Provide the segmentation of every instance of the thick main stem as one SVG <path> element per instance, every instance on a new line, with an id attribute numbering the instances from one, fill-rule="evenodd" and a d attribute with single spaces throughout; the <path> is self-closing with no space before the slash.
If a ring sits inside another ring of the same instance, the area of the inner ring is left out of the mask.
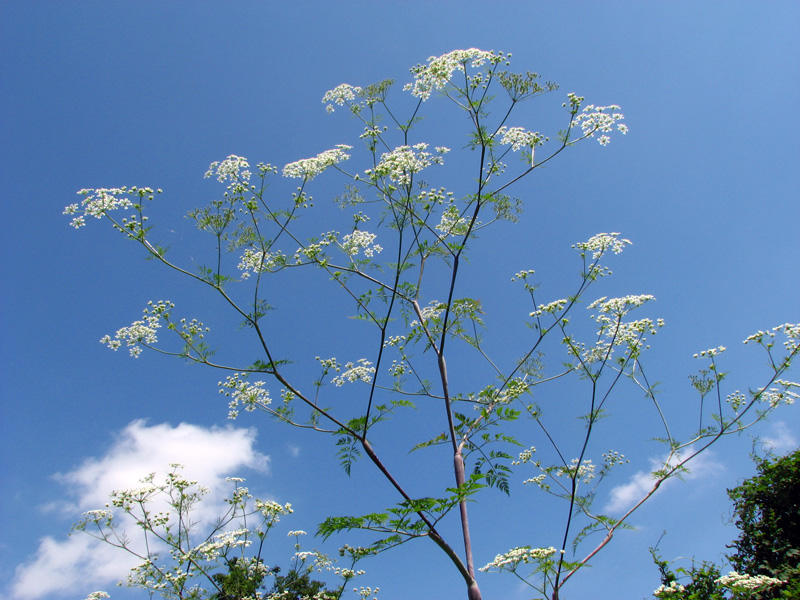
<path id="1" fill-rule="evenodd" d="M 456 440 L 454 427 L 450 405 L 450 398 L 446 364 L 444 354 L 440 351 L 438 357 L 440 376 L 442 381 L 444 398 L 453 445 L 454 454 L 453 463 L 457 489 L 461 489 L 466 483 L 464 460 L 461 451 L 461 447 Z M 482 596 L 475 578 L 474 564 L 467 510 L 466 499 L 461 499 L 459 506 L 460 518 L 465 551 L 466 565 L 467 572 L 465 577 L 468 587 L 468 600 L 481 600 Z"/>
<path id="2" fill-rule="evenodd" d="M 473 572 L 465 566 L 457 554 L 445 541 L 435 528 L 433 524 L 423 512 L 416 512 L 428 528 L 428 537 L 436 543 L 445 553 L 455 565 L 464 578 L 469 590 L 473 589 L 477 590 L 477 595 L 470 591 L 468 595 L 469 600 L 481 600 L 481 596 L 474 578 Z M 360 438 L 362 446 L 368 456 L 398 492 L 402 495 L 404 499 L 410 502 L 411 498 L 394 478 L 376 454 L 369 443 L 365 438 Z"/>

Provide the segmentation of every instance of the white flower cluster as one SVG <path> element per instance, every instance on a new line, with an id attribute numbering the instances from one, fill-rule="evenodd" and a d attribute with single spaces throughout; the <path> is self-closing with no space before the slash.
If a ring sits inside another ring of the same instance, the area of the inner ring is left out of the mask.
<path id="1" fill-rule="evenodd" d="M 256 499 L 255 502 L 255 509 L 265 517 L 271 520 L 272 523 L 276 523 L 280 515 L 287 515 L 293 512 L 292 506 L 289 502 L 283 506 L 273 501 L 266 501 L 266 502 Z"/>
<path id="2" fill-rule="evenodd" d="M 517 279 L 524 280 L 535 273 L 535 270 L 531 269 L 518 272 L 511 279 L 512 282 L 516 281 Z"/>
<path id="3" fill-rule="evenodd" d="M 444 303 L 434 300 L 429 303 L 429 305 L 421 309 L 422 322 L 424 323 L 431 319 L 435 319 L 439 317 L 441 313 L 445 310 L 446 306 Z M 418 320 L 414 320 L 409 324 L 412 329 L 420 324 Z"/>
<path id="4" fill-rule="evenodd" d="M 582 109 L 584 110 L 575 116 L 575 123 L 581 125 L 584 137 L 594 137 L 597 132 L 604 134 L 597 139 L 601 146 L 607 146 L 611 139 L 606 134 L 611 132 L 615 124 L 618 131 L 624 135 L 629 131 L 627 125 L 618 122 L 624 119 L 624 114 L 617 112 L 621 109 L 618 105 L 601 106 L 588 105 Z"/>
<path id="5" fill-rule="evenodd" d="M 98 509 L 94 510 L 90 510 L 82 513 L 83 516 L 87 516 L 93 521 L 100 521 L 109 520 L 113 519 L 113 514 L 111 511 L 102 509 Z"/>
<path id="6" fill-rule="evenodd" d="M 446 201 L 452 202 L 452 199 L 454 194 L 452 191 L 448 191 L 443 187 L 437 188 L 439 189 L 434 188 L 427 190 L 421 190 L 419 193 L 419 199 L 426 211 L 431 209 L 435 204 L 442 204 Z"/>
<path id="7" fill-rule="evenodd" d="M 205 178 L 215 177 L 218 181 L 223 182 L 228 181 L 232 184 L 248 184 L 252 173 L 248 170 L 250 166 L 246 158 L 235 155 L 231 155 L 221 162 L 212 162 L 205 174 Z"/>
<path id="8" fill-rule="evenodd" d="M 305 531 L 301 530 L 292 530 L 294 531 L 290 531 L 287 533 L 287 537 L 295 537 L 308 534 Z"/>
<path id="9" fill-rule="evenodd" d="M 465 235 L 469 228 L 469 219 L 461 216 L 457 206 L 451 203 L 443 212 L 439 224 L 434 228 L 445 235 Z"/>
<path id="10" fill-rule="evenodd" d="M 90 593 L 85 600 L 100 600 L 104 598 L 110 598 L 109 594 L 103 591 L 98 591 Z"/>
<path id="11" fill-rule="evenodd" d="M 505 145 L 510 144 L 512 151 L 518 151 L 522 149 L 533 149 L 536 145 L 541 143 L 543 138 L 539 132 L 526 131 L 523 127 L 508 127 L 504 126 L 499 129 L 497 133 L 500 137 L 500 144 Z"/>
<path id="12" fill-rule="evenodd" d="M 577 457 L 576 458 L 571 460 L 571 464 L 566 466 L 562 465 L 557 467 L 555 470 L 555 475 L 559 477 L 567 477 L 582 481 L 583 483 L 588 484 L 595 476 L 595 466 L 591 460 L 583 460 L 579 466 Z"/>
<path id="13" fill-rule="evenodd" d="M 75 215 L 69 225 L 77 229 L 86 225 L 85 218 L 90 217 L 101 218 L 110 211 L 120 209 L 127 209 L 133 206 L 133 202 L 125 196 L 132 195 L 153 200 L 153 193 L 162 193 L 160 189 L 155 191 L 149 187 L 141 188 L 135 186 L 129 189 L 124 186 L 120 188 L 83 189 L 76 193 L 84 197 L 80 205 L 72 204 L 65 207 L 63 214 L 71 216 Z M 136 217 L 131 218 L 135 221 L 127 228 L 134 229 L 137 225 Z M 146 221 L 146 216 L 141 218 Z M 82 214 L 77 213 L 82 210 Z"/>
<path id="14" fill-rule="evenodd" d="M 720 345 L 719 347 L 706 350 L 700 352 L 693 355 L 694 358 L 712 358 L 717 356 L 726 350 L 726 347 Z"/>
<path id="15" fill-rule="evenodd" d="M 587 309 L 598 309 L 599 313 L 611 314 L 619 317 L 623 316 L 632 310 L 651 300 L 655 300 L 655 297 L 651 295 L 627 295 L 629 296 L 608 299 L 605 297 L 601 297 L 590 304 Z"/>
<path id="16" fill-rule="evenodd" d="M 219 393 L 223 394 L 231 399 L 229 403 L 229 419 L 237 419 L 239 412 L 239 407 L 243 406 L 245 411 L 251 412 L 260 407 L 264 407 L 270 404 L 272 400 L 269 396 L 269 392 L 263 388 L 265 382 L 261 381 L 250 383 L 246 381 L 247 373 L 235 373 L 231 376 L 228 376 L 225 381 L 217 382 L 220 388 Z"/>
<path id="17" fill-rule="evenodd" d="M 593 260 L 597 260 L 602 257 L 608 249 L 617 254 L 621 253 L 626 245 L 632 245 L 631 241 L 627 239 L 619 239 L 619 232 L 613 232 L 611 233 L 600 233 L 593 236 L 586 242 L 578 243 L 571 247 L 585 251 L 591 251 Z"/>
<path id="18" fill-rule="evenodd" d="M 678 594 L 682 594 L 685 590 L 685 586 L 681 585 L 677 581 L 673 581 L 666 585 L 662 585 L 657 588 L 652 594 L 657 598 L 669 598 Z"/>
<path id="19" fill-rule="evenodd" d="M 733 393 L 726 396 L 726 402 L 731 406 L 732 410 L 737 411 L 741 406 L 745 404 L 746 400 L 745 395 L 738 390 Z"/>
<path id="20" fill-rule="evenodd" d="M 294 553 L 294 558 L 303 562 L 309 559 L 313 559 L 315 563 L 324 562 L 322 563 L 328 562 L 326 558 L 320 552 L 316 551 L 299 551 Z"/>
<path id="21" fill-rule="evenodd" d="M 547 476 L 545 473 L 539 475 L 522 481 L 523 485 L 529 484 L 533 484 L 537 485 L 543 489 L 549 489 L 549 486 L 545 485 L 545 483 Z"/>
<path id="22" fill-rule="evenodd" d="M 217 558 L 219 554 L 225 554 L 228 550 L 239 547 L 240 548 L 248 547 L 253 542 L 246 537 L 251 531 L 246 528 L 242 528 L 217 534 L 210 540 L 204 542 L 194 549 L 194 553 L 202 557 L 206 560 L 213 560 Z"/>
<path id="23" fill-rule="evenodd" d="M 755 342 L 771 348 L 774 342 L 772 340 L 776 334 L 775 332 L 781 332 L 785 334 L 788 340 L 784 342 L 784 349 L 790 354 L 796 352 L 800 347 L 800 324 L 794 324 L 786 323 L 775 327 L 769 331 L 759 331 L 745 339 L 743 343 Z"/>
<path id="24" fill-rule="evenodd" d="M 518 377 L 508 381 L 505 388 L 498 398 L 496 402 L 504 403 L 508 403 L 519 398 L 524 394 L 527 393 L 531 386 L 525 379 L 526 378 Z"/>
<path id="25" fill-rule="evenodd" d="M 332 244 L 336 244 L 339 231 L 330 231 L 323 234 L 318 241 L 312 241 L 308 243 L 303 247 L 296 250 L 293 256 L 293 258 L 297 264 L 301 263 L 303 257 L 313 261 L 319 261 L 319 255 L 324 252 L 324 248 Z"/>
<path id="26" fill-rule="evenodd" d="M 800 384 L 784 380 L 776 380 L 775 383 L 782 385 L 785 389 L 773 388 L 767 390 L 762 388 L 760 398 L 761 400 L 769 403 L 772 408 L 782 404 L 788 405 L 792 405 L 800 396 L 799 394 L 791 390 L 791 387 L 800 388 Z"/>
<path id="27" fill-rule="evenodd" d="M 730 589 L 735 592 L 753 592 L 763 590 L 773 586 L 782 584 L 787 582 L 782 580 L 764 575 L 754 575 L 740 574 L 732 571 L 727 575 L 721 577 L 716 580 L 719 584 Z"/>
<path id="28" fill-rule="evenodd" d="M 171 302 L 161 300 L 154 304 L 152 301 L 148 302 L 149 308 L 145 308 L 143 320 L 134 322 L 128 327 L 124 327 L 118 330 L 113 339 L 108 335 L 104 336 L 100 341 L 114 351 L 118 350 L 124 341 L 129 348 L 131 356 L 135 358 L 141 354 L 143 345 L 154 345 L 157 341 L 157 329 L 161 328 L 160 319 L 169 317 L 169 311 L 175 306 Z"/>
<path id="29" fill-rule="evenodd" d="M 536 447 L 532 446 L 530 448 L 523 451 L 518 455 L 518 461 L 512 461 L 511 465 L 518 465 L 527 463 L 531 461 L 533 456 L 536 451 Z"/>
<path id="30" fill-rule="evenodd" d="M 618 464 L 625 464 L 630 462 L 624 455 L 618 452 L 610 449 L 607 453 L 603 453 L 604 463 L 605 467 L 612 467 Z"/>
<path id="31" fill-rule="evenodd" d="M 362 87 L 353 86 L 346 84 L 341 84 L 333 89 L 326 92 L 322 100 L 323 103 L 327 103 L 326 110 L 329 114 L 335 111 L 333 104 L 340 106 L 342 106 L 356 99 L 357 95 L 360 95 L 362 91 Z"/>
<path id="32" fill-rule="evenodd" d="M 377 600 L 377 595 L 381 589 L 377 586 L 374 590 L 370 587 L 363 587 L 353 588 L 353 592 L 357 593 L 362 600 L 368 600 L 368 598 L 372 597 L 372 600 Z"/>
<path id="33" fill-rule="evenodd" d="M 533 562 L 538 562 L 548 559 L 559 551 L 552 547 L 546 548 L 531 548 L 526 546 L 512 549 L 505 553 L 497 555 L 493 561 L 478 570 L 485 572 L 493 568 L 513 571 L 520 564 L 527 564 Z"/>
<path id="34" fill-rule="evenodd" d="M 600 314 L 592 316 L 598 324 L 598 339 L 594 346 L 588 349 L 570 339 L 570 352 L 575 355 L 580 354 L 585 364 L 610 359 L 612 346 L 626 346 L 625 353 L 638 354 L 645 346 L 645 334 L 656 334 L 658 329 L 664 326 L 664 320 L 660 318 L 655 321 L 649 318 L 645 318 L 626 322 L 621 319 L 630 311 L 655 298 L 651 295 L 630 295 L 626 297 L 607 299 L 603 297 L 591 303 L 587 309 L 598 309 Z"/>
<path id="35" fill-rule="evenodd" d="M 375 372 L 375 368 L 371 366 L 372 362 L 362 358 L 357 360 L 357 363 L 349 362 L 345 364 L 345 371 L 331 380 L 338 387 L 343 385 L 348 382 L 361 381 L 367 383 L 371 383 Z"/>
<path id="36" fill-rule="evenodd" d="M 310 181 L 329 167 L 344 161 L 351 157 L 345 152 L 353 147 L 342 144 L 338 144 L 335 149 L 327 150 L 312 158 L 304 159 L 288 164 L 284 167 L 282 172 L 284 177 L 297 178 L 304 179 L 304 181 Z"/>
<path id="37" fill-rule="evenodd" d="M 348 579 L 365 574 L 365 570 L 355 570 L 344 567 L 336 567 L 331 565 L 326 568 L 331 571 L 337 576 L 343 578 Z M 331 562 L 325 556 L 326 561 L 329 563 Z"/>
<path id="38" fill-rule="evenodd" d="M 249 492 L 249 488 L 244 486 L 236 485 L 236 486 L 230 498 L 225 500 L 226 503 L 236 506 L 242 506 L 243 509 L 247 501 L 247 500 L 252 498 L 252 496 Z"/>
<path id="39" fill-rule="evenodd" d="M 401 345 L 406 341 L 406 337 L 402 335 L 396 336 L 390 336 L 384 343 L 384 347 L 392 346 L 392 347 L 396 346 Z"/>
<path id="40" fill-rule="evenodd" d="M 400 377 L 406 373 L 408 366 L 404 361 L 393 360 L 391 365 L 388 370 L 390 375 L 393 377 Z"/>
<path id="41" fill-rule="evenodd" d="M 335 357 L 327 359 L 323 359 L 318 356 L 315 358 L 326 371 L 332 369 L 338 372 L 340 371 L 340 365 Z"/>
<path id="42" fill-rule="evenodd" d="M 133 488 L 122 490 L 113 490 L 110 495 L 112 506 L 129 511 L 131 506 L 135 504 L 142 504 L 151 502 L 154 496 L 160 489 L 153 483 L 154 473 L 139 481 L 144 484 L 137 488 Z"/>
<path id="43" fill-rule="evenodd" d="M 374 243 L 377 234 L 375 234 L 360 230 L 355 230 L 353 233 L 345 235 L 342 240 L 341 246 L 345 253 L 351 256 L 356 256 L 363 250 L 364 255 L 369 258 L 373 257 L 375 253 L 380 253 L 383 248 L 379 245 Z"/>
<path id="44" fill-rule="evenodd" d="M 282 252 L 272 253 L 253 248 L 246 248 L 240 262 L 237 266 L 240 271 L 242 271 L 241 278 L 245 279 L 249 278 L 251 273 L 262 273 L 267 272 L 276 267 L 284 265 L 286 261 L 286 257 Z"/>
<path id="45" fill-rule="evenodd" d="M 508 59 L 503 54 L 492 51 L 483 51 L 476 48 L 465 50 L 455 50 L 438 57 L 433 56 L 429 58 L 427 65 L 418 65 L 410 69 L 415 81 L 404 86 L 404 90 L 411 91 L 412 95 L 420 98 L 424 101 L 428 99 L 433 91 L 445 88 L 454 71 L 465 72 L 467 64 L 474 68 L 478 68 L 487 63 L 495 65 Z"/>
<path id="46" fill-rule="evenodd" d="M 562 311 L 568 302 L 568 299 L 560 299 L 541 306 L 540 305 L 539 309 L 530 313 L 529 316 L 536 318 L 541 316 L 546 313 L 552 314 L 554 315 L 559 312 Z"/>
<path id="47" fill-rule="evenodd" d="M 365 171 L 366 175 L 374 179 L 381 177 L 387 177 L 394 182 L 400 185 L 409 185 L 414 174 L 433 164 L 443 164 L 442 156 L 450 150 L 444 147 L 435 147 L 435 154 L 425 151 L 429 145 L 425 143 L 420 143 L 413 146 L 400 146 L 389 152 L 383 154 L 380 161 L 376 167 Z"/>
<path id="48" fill-rule="evenodd" d="M 383 128 L 376 126 L 371 126 L 367 125 L 369 126 L 365 126 L 364 131 L 359 137 L 359 139 L 377 138 L 384 132 L 388 130 L 388 126 L 383 126 Z"/>

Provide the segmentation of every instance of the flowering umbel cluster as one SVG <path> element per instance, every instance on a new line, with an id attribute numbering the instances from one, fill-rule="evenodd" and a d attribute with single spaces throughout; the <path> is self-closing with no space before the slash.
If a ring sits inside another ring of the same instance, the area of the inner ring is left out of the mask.
<path id="1" fill-rule="evenodd" d="M 641 363 L 649 339 L 665 322 L 645 315 L 655 298 L 648 294 L 588 295 L 587 289 L 612 272 L 605 263 L 632 244 L 617 232 L 601 233 L 573 246 L 580 255 L 575 287 L 539 299 L 535 270 L 513 266 L 527 306 L 513 323 L 513 345 L 485 342 L 484 295 L 489 283 L 475 277 L 467 286 L 462 274 L 485 259 L 473 256 L 485 229 L 497 221 L 516 221 L 526 201 L 510 196 L 510 188 L 574 144 L 593 138 L 606 147 L 613 133 L 628 133 L 619 105 L 584 105 L 584 97 L 568 94 L 563 130 L 551 141 L 537 122 L 517 122 L 516 104 L 557 88 L 556 84 L 539 85 L 538 74 L 505 72 L 511 55 L 472 48 L 435 56 L 411 69 L 413 80 L 403 87 L 415 100 L 408 116 L 389 106 L 393 79 L 362 86 L 341 83 L 321 97 L 328 113 L 346 109 L 359 124 L 353 137 L 361 149 L 343 143 L 279 169 L 235 154 L 210 165 L 205 175 L 225 186 L 218 198 L 188 214 L 214 251 L 208 263 L 195 262 L 195 253 L 180 262 L 155 243 L 143 209 L 156 193 L 150 187 L 82 189 L 83 201 L 65 208 L 73 227 L 81 228 L 90 217 L 109 219 L 113 227 L 144 248 L 150 257 L 202 287 L 230 308 L 252 343 L 237 345 L 236 362 L 220 363 L 202 339 L 208 329 L 198 320 L 173 319 L 170 301 L 150 302 L 142 318 L 100 340 L 114 351 L 125 345 L 135 358 L 144 348 L 224 371 L 217 390 L 227 399 L 229 419 L 258 410 L 293 426 L 334 436 L 337 457 L 348 475 L 355 460 L 369 460 L 399 495 L 394 507 L 360 516 L 330 517 L 318 529 L 323 537 L 355 529 L 381 535 L 368 548 L 347 550 L 354 560 L 418 538 L 433 540 L 464 578 L 471 600 L 481 597 L 475 577 L 477 552 L 472 547 L 467 513 L 475 494 L 492 487 L 510 495 L 511 483 L 529 484 L 525 492 L 551 494 L 569 504 L 558 547 L 519 546 L 499 555 L 480 570 L 512 572 L 543 594 L 558 598 L 561 585 L 589 561 L 663 481 L 682 472 L 697 447 L 745 428 L 743 416 L 757 403 L 755 423 L 777 406 L 797 400 L 800 386 L 781 377 L 800 348 L 800 326 L 789 324 L 755 334 L 746 341 L 766 348 L 773 370 L 766 386 L 750 388 L 750 395 L 718 389 L 723 376 L 716 366 L 722 346 L 697 354 L 712 365 L 691 381 L 701 394 L 698 434 L 688 441 L 675 440 L 659 401 Z M 272 524 L 292 507 L 253 499 L 238 479 L 229 501 L 233 516 L 224 527 L 179 539 L 166 552 L 181 569 L 164 568 L 149 554 L 132 581 L 150 590 L 185 589 L 205 572 L 199 565 L 237 555 L 246 574 L 263 575 L 266 567 L 254 551 L 267 535 L 250 521 Z M 628 460 L 616 449 L 596 455 L 601 419 L 628 408 L 616 387 L 631 383 L 653 409 L 668 454 L 641 501 L 619 518 L 600 514 L 592 505 L 604 476 Z M 437 446 L 455 475 L 455 487 L 440 486 L 441 497 L 413 497 L 409 484 L 392 471 L 394 444 L 379 443 L 382 423 L 424 402 L 427 435 L 400 422 L 398 439 L 413 439 L 413 451 Z M 459 143 L 474 160 L 467 166 L 444 158 L 450 149 L 418 134 L 425 103 L 436 96 L 456 107 L 469 131 Z M 324 293 L 291 293 L 285 286 L 312 281 L 310 271 L 320 275 L 355 308 L 348 316 L 365 328 L 343 335 L 301 334 L 305 321 L 338 304 Z M 152 480 L 113 499 L 119 512 L 145 511 L 137 524 L 146 531 L 174 525 L 168 512 L 154 516 L 143 508 L 166 490 Z M 316 550 L 302 551 L 296 543 L 293 564 L 329 570 L 347 581 L 360 573 L 349 567 L 338 568 Z M 339 177 L 346 185 L 328 195 L 345 215 L 319 211 L 308 193 L 324 178 Z M 358 358 L 344 363 L 302 351 L 304 343 L 356 345 L 345 351 Z M 100 510 L 84 515 L 105 542 L 114 526 L 114 511 Z M 565 392 L 551 412 L 552 394 L 539 394 L 538 386 L 573 381 L 579 393 Z M 173 479 L 170 498 L 197 501 L 202 494 L 189 482 Z M 581 561 L 564 558 L 570 539 L 576 552 L 591 540 L 599 540 Z M 164 349 L 164 331 L 175 331 L 184 346 L 176 351 Z M 539 451 L 515 436 L 528 430 L 539 439 Z M 562 429 L 565 414 L 583 421 L 584 427 Z M 349 588 L 363 599 L 375 597 L 376 588 Z M 709 409 L 701 399 L 716 387 L 717 406 Z M 438 181 L 452 166 L 458 164 L 453 185 Z M 578 306 L 589 306 L 580 326 L 572 323 Z M 550 343 L 561 353 L 559 361 L 545 360 Z M 703 411 L 712 410 L 713 427 L 703 426 Z M 514 153 L 520 158 L 514 167 L 501 162 Z M 781 357 L 774 338 L 786 336 Z M 535 470 L 514 480 L 514 469 Z M 665 586 L 663 595 L 680 591 L 677 586 Z M 344 162 L 366 158 L 351 170 Z M 276 594 L 266 600 L 289 600 Z"/>
<path id="2" fill-rule="evenodd" d="M 479 569 L 482 571 L 488 571 L 492 569 L 513 571 L 522 564 L 537 563 L 548 560 L 559 552 L 554 547 L 542 548 L 532 548 L 528 546 L 513 548 L 505 553 L 497 555 L 492 562 Z"/>
<path id="3" fill-rule="evenodd" d="M 765 591 L 775 586 L 786 583 L 786 581 L 764 575 L 754 575 L 742 574 L 732 571 L 728 575 L 722 576 L 713 581 L 733 593 L 735 598 L 751 598 L 751 594 Z M 663 584 L 654 590 L 653 594 L 657 599 L 683 598 L 687 588 L 676 581 L 672 581 L 667 584 Z"/>
<path id="4" fill-rule="evenodd" d="M 157 332 L 164 322 L 169 330 L 175 331 L 184 343 L 183 351 L 177 355 L 194 360 L 202 359 L 207 351 L 203 338 L 211 329 L 196 319 L 188 320 L 181 318 L 176 322 L 171 319 L 171 312 L 175 305 L 168 301 L 160 300 L 156 302 L 150 301 L 143 312 L 144 316 L 142 320 L 133 322 L 130 326 L 121 328 L 116 332 L 113 338 L 108 334 L 99 341 L 116 351 L 125 343 L 134 358 L 138 357 L 144 348 L 153 348 L 158 341 Z"/>
<path id="5" fill-rule="evenodd" d="M 133 322 L 130 326 L 121 328 L 116 333 L 113 339 L 108 335 L 99 340 L 113 350 L 118 350 L 124 342 L 129 348 L 131 356 L 135 358 L 141 354 L 143 345 L 152 347 L 157 341 L 157 331 L 161 326 L 161 320 L 169 318 L 170 310 L 175 307 L 172 302 L 162 300 L 155 303 L 148 301 L 148 308 L 144 308 L 144 316 L 143 320 Z"/>
<path id="6" fill-rule="evenodd" d="M 86 217 L 102 218 L 114 211 L 121 209 L 127 210 L 131 208 L 135 209 L 138 213 L 121 219 L 119 224 L 115 224 L 116 228 L 133 236 L 141 235 L 147 217 L 141 215 L 143 200 L 153 200 L 156 193 L 160 194 L 162 189 L 154 190 L 148 187 L 140 187 L 134 186 L 130 188 L 124 187 L 117 188 L 82 189 L 77 194 L 85 197 L 80 204 L 74 203 L 66 207 L 62 213 L 73 217 L 70 225 L 77 229 L 86 225 Z"/>
<path id="7" fill-rule="evenodd" d="M 82 520 L 73 527 L 73 532 L 85 533 L 103 542 L 126 551 L 142 560 L 120 584 L 147 590 L 164 598 L 193 599 L 220 597 L 232 592 L 242 600 L 283 600 L 285 591 L 264 595 L 256 591 L 267 576 L 279 572 L 263 562 L 262 553 L 267 537 L 283 516 L 293 514 L 292 504 L 254 499 L 241 477 L 226 478 L 235 487 L 223 502 L 228 508 L 221 517 L 213 521 L 198 521 L 195 515 L 211 491 L 184 477 L 180 464 L 171 464 L 171 470 L 161 483 L 153 473 L 141 480 L 138 487 L 113 491 L 105 509 L 85 511 Z M 338 591 L 322 590 L 316 600 L 340 598 L 346 586 L 355 578 L 366 572 L 353 566 L 366 554 L 342 549 L 342 555 L 351 559 L 347 567 L 336 566 L 333 560 L 318 551 L 303 551 L 298 540 L 290 560 L 293 572 L 302 577 L 325 569 L 340 581 Z M 246 580 L 254 595 L 243 596 L 241 590 L 227 590 L 224 582 L 232 567 L 236 568 L 239 581 Z M 125 529 L 140 530 L 147 542 L 143 544 L 125 534 Z M 97 591 L 88 595 L 86 600 L 97 600 L 110 597 L 106 592 Z M 297 538 L 306 532 L 294 529 L 287 535 Z"/>
<path id="8" fill-rule="evenodd" d="M 235 373 L 218 384 L 220 388 L 219 393 L 224 395 L 230 398 L 229 407 L 229 418 L 233 420 L 237 418 L 239 414 L 239 410 L 243 407 L 245 411 L 251 412 L 257 409 L 267 407 L 272 401 L 269 395 L 269 391 L 264 389 L 265 381 L 259 381 L 252 383 L 246 381 L 247 373 Z"/>
<path id="9" fill-rule="evenodd" d="M 583 134 L 582 139 L 595 137 L 599 133 L 598 141 L 601 146 L 607 146 L 610 142 L 609 134 L 615 126 L 619 132 L 625 135 L 628 131 L 628 126 L 618 121 L 624 120 L 624 115 L 619 112 L 620 107 L 616 105 L 603 106 L 587 105 L 579 112 L 584 98 L 570 92 L 567 102 L 562 105 L 570 108 L 573 118 L 573 124 L 580 126 Z"/>
<path id="10" fill-rule="evenodd" d="M 373 169 L 365 170 L 366 175 L 371 178 L 385 177 L 399 185 L 410 185 L 413 175 L 433 164 L 443 164 L 443 155 L 450 151 L 446 147 L 437 147 L 434 154 L 426 151 L 428 143 L 419 143 L 412 146 L 400 146 L 389 152 L 383 154 L 377 166 Z"/>
<path id="11" fill-rule="evenodd" d="M 414 83 L 407 84 L 404 89 L 410 91 L 415 96 L 423 100 L 428 100 L 434 91 L 444 90 L 456 71 L 466 74 L 467 66 L 475 69 L 479 68 L 486 64 L 494 66 L 507 62 L 511 55 L 505 55 L 501 52 L 487 51 L 472 48 L 467 50 L 456 50 L 437 57 L 433 56 L 428 59 L 428 64 L 415 66 L 410 70 L 414 77 Z"/>
<path id="12" fill-rule="evenodd" d="M 312 158 L 300 160 L 286 165 L 283 169 L 283 176 L 286 177 L 302 179 L 307 182 L 315 178 L 330 166 L 333 166 L 350 158 L 350 155 L 346 152 L 352 149 L 352 146 L 340 144 L 333 149 L 325 151 Z"/>

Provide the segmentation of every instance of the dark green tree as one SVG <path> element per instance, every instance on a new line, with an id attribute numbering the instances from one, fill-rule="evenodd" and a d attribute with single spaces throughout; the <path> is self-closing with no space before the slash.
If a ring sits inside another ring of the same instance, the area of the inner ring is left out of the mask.
<path id="1" fill-rule="evenodd" d="M 240 561 L 237 557 L 227 560 L 228 573 L 216 573 L 212 579 L 219 587 L 219 592 L 212 596 L 211 600 L 241 600 L 261 597 L 258 593 L 267 574 L 267 569 L 258 558 L 253 565 L 246 561 Z"/>
<path id="2" fill-rule="evenodd" d="M 733 594 L 717 581 L 721 575 L 720 570 L 714 563 L 704 561 L 698 565 L 693 563 L 691 569 L 679 568 L 672 572 L 668 561 L 661 559 L 656 548 L 650 548 L 654 561 L 660 571 L 662 587 L 676 586 L 681 575 L 683 580 L 680 591 L 665 590 L 658 596 L 678 600 L 724 600 L 729 597 L 753 600 L 800 600 L 800 448 L 787 456 L 776 458 L 769 456 L 764 458 L 756 457 L 757 474 L 727 492 L 734 504 L 735 524 L 741 534 L 729 547 L 736 552 L 726 557 L 737 573 L 753 576 L 766 576 L 787 582 L 760 591 L 740 592 L 746 596 Z"/>
<path id="3" fill-rule="evenodd" d="M 333 600 L 339 597 L 339 593 L 331 592 L 325 588 L 325 584 L 319 581 L 312 580 L 308 572 L 301 573 L 294 569 L 289 570 L 286 575 L 277 575 L 281 570 L 277 567 L 272 571 L 275 575 L 275 582 L 270 594 L 281 600 L 329 599 Z"/>
<path id="4" fill-rule="evenodd" d="M 734 503 L 735 523 L 741 534 L 730 546 L 736 552 L 727 558 L 738 572 L 752 575 L 765 575 L 788 581 L 787 585 L 770 589 L 755 596 L 760 600 L 776 598 L 800 598 L 800 504 L 800 448 L 787 456 L 776 458 L 757 458 L 758 475 L 746 480 L 739 486 L 728 491 L 728 495 Z"/>

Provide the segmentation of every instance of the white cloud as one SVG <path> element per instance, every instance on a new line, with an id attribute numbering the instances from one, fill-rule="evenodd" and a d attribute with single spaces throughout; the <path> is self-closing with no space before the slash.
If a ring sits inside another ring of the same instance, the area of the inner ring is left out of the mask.
<path id="1" fill-rule="evenodd" d="M 103 457 L 86 459 L 76 470 L 55 476 L 65 486 L 67 499 L 49 504 L 49 508 L 77 516 L 83 511 L 103 508 L 112 490 L 135 487 L 138 481 L 151 473 L 156 473 L 156 481 L 163 480 L 172 463 L 184 464 L 183 475 L 213 490 L 192 514 L 199 521 L 213 519 L 224 512 L 223 496 L 230 491 L 230 485 L 224 479 L 229 476 L 241 476 L 244 469 L 266 473 L 270 459 L 255 449 L 256 430 L 227 427 L 206 428 L 185 423 L 173 427 L 168 424 L 149 425 L 140 420 L 131 423 L 117 435 L 114 444 Z M 82 533 L 60 540 L 49 536 L 41 539 L 36 554 L 17 568 L 11 588 L 11 598 L 18 600 L 33 600 L 44 597 L 84 594 L 113 584 L 126 576 L 130 568 L 139 562 L 123 552 Z"/>
<path id="2" fill-rule="evenodd" d="M 771 425 L 773 435 L 768 437 L 764 437 L 760 439 L 762 445 L 769 448 L 777 455 L 782 455 L 794 450 L 798 447 L 798 440 L 788 428 L 785 422 L 779 421 Z"/>
<path id="3" fill-rule="evenodd" d="M 649 493 L 656 482 L 651 472 L 663 469 L 665 457 L 650 459 L 651 470 L 647 471 L 640 471 L 634 474 L 627 483 L 614 487 L 610 492 L 610 499 L 604 508 L 605 512 L 618 514 L 626 512 Z M 708 450 L 694 458 L 688 463 L 689 472 L 683 475 L 684 480 L 694 479 L 702 476 L 707 477 L 723 470 L 724 466 L 714 460 L 713 454 Z M 656 493 L 657 493 L 679 481 L 676 476 L 663 482 Z M 690 450 L 684 454 L 690 454 Z"/>

